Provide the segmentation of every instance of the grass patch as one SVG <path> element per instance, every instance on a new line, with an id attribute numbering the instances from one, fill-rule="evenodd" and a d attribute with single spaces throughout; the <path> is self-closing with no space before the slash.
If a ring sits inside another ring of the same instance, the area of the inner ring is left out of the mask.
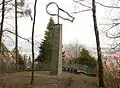
<path id="1" fill-rule="evenodd" d="M 24 71 L 26 72 L 20 72 L 10 73 L 10 75 L 18 75 L 27 76 L 31 76 L 31 72 Z"/>
<path id="2" fill-rule="evenodd" d="M 98 84 L 98 78 L 96 77 L 91 77 L 84 75 L 74 75 L 70 76 L 61 76 L 57 78 L 66 79 L 70 82 L 67 83 L 70 85 L 72 80 L 76 80 L 84 82 L 87 86 L 88 84 L 88 88 L 96 88 L 96 87 Z"/>
<path id="3" fill-rule="evenodd" d="M 68 77 L 68 84 L 67 82 L 66 87 L 70 86 L 72 82 L 72 77 Z"/>
<path id="4" fill-rule="evenodd" d="M 25 76 L 31 76 L 31 71 L 22 71 L 24 72 L 20 72 L 10 73 L 10 75 Z M 34 77 L 35 76 L 48 75 L 49 75 L 49 71 L 35 71 L 34 73 Z"/>
<path id="5" fill-rule="evenodd" d="M 31 72 L 29 71 L 23 71 L 25 72 L 20 72 L 10 73 L 10 75 L 23 76 L 31 76 Z M 39 76 L 41 75 L 36 72 L 34 72 L 34 76 Z"/>
<path id="6" fill-rule="evenodd" d="M 70 77 L 72 77 L 73 80 L 97 80 L 97 78 L 95 77 L 91 77 L 84 75 L 74 75 L 70 76 L 58 76 L 58 78 L 67 79 Z"/>
<path id="7" fill-rule="evenodd" d="M 87 79 L 87 82 L 92 81 L 97 82 L 98 80 L 98 78 L 96 77 L 90 77 L 86 75 L 72 75 L 68 76 L 54 76 L 61 79 L 67 79 L 71 78 L 73 80 L 77 80 L 86 81 Z M 10 73 L 10 75 L 17 75 L 20 76 L 18 75 L 23 76 L 31 76 L 31 71 L 26 71 L 22 72 Z M 50 76 L 49 73 L 50 72 L 45 71 L 47 72 L 43 71 L 35 71 L 34 74 L 34 76 L 42 76 L 43 75 Z"/>
<path id="8" fill-rule="evenodd" d="M 53 77 L 53 78 L 56 77 L 55 78 L 68 80 L 67 85 L 66 83 L 66 87 L 70 86 L 74 86 L 71 84 L 76 81 L 84 82 L 87 86 L 87 88 L 98 88 L 98 78 L 96 77 L 90 77 L 86 75 L 70 75 L 66 76 L 68 75 L 61 76 L 50 76 L 49 73 L 50 72 L 40 71 L 35 71 L 34 75 L 37 76 L 42 77 L 40 76 L 46 75 L 45 78 L 46 76 L 50 77 L 52 77 L 50 79 Z M 10 75 L 15 76 L 31 76 L 31 71 L 24 71 L 26 72 L 22 72 L 10 73 Z"/>

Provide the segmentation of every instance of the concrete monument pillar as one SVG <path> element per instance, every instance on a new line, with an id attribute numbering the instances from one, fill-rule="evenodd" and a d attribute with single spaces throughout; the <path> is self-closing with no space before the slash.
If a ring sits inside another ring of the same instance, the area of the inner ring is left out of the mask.
<path id="1" fill-rule="evenodd" d="M 60 75 L 62 72 L 62 24 L 55 24 L 53 35 L 53 39 L 51 40 L 53 41 L 52 44 L 52 50 L 51 53 L 52 51 L 51 60 L 51 73 L 49 74 L 54 75 Z"/>

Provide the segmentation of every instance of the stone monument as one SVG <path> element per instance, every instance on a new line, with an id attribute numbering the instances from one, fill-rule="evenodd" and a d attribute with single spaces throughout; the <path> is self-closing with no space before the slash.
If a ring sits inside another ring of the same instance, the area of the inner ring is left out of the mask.
<path id="1" fill-rule="evenodd" d="M 46 7 L 46 11 L 49 15 L 56 16 L 58 17 L 58 22 L 56 25 L 55 23 L 53 34 L 52 42 L 51 46 L 52 44 L 52 49 L 51 53 L 52 53 L 51 57 L 51 61 L 50 70 L 51 70 L 50 75 L 60 75 L 62 72 L 62 24 L 59 24 L 59 19 L 60 18 L 65 19 L 63 20 L 67 20 L 73 22 L 73 20 L 76 18 L 73 17 L 67 12 L 60 8 L 59 7 L 55 2 L 50 2 Z M 55 4 L 57 6 L 58 12 L 57 10 L 58 13 L 57 14 L 53 14 L 49 13 L 47 9 L 48 9 L 48 8 L 51 4 Z M 59 11 L 61 11 L 67 14 L 70 19 L 66 18 L 63 17 L 59 15 Z"/>
<path id="2" fill-rule="evenodd" d="M 60 24 L 55 24 L 54 28 L 55 28 L 53 36 L 52 45 L 52 49 L 51 62 L 51 75 L 60 75 L 62 72 L 62 25 Z"/>

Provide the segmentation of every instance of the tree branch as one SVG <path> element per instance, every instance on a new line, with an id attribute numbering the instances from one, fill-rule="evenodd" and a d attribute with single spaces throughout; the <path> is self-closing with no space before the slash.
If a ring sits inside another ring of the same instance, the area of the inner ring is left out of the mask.
<path id="1" fill-rule="evenodd" d="M 87 9 L 85 10 L 81 10 L 77 12 L 72 12 L 72 14 L 74 14 L 84 12 L 92 10 L 93 9 Z"/>
<path id="2" fill-rule="evenodd" d="M 113 25 L 109 28 L 105 31 L 107 31 L 115 27 L 116 25 L 117 27 L 120 23 L 113 23 Z"/>
<path id="3" fill-rule="evenodd" d="M 5 5 L 11 1 L 13 0 L 8 0 L 10 1 L 5 1 Z M 3 4 L 1 3 L 0 3 L 1 6 Z"/>
<path id="4" fill-rule="evenodd" d="M 10 36 L 6 34 L 6 35 L 3 36 L 8 38 L 12 41 L 13 45 L 15 44 L 13 40 Z"/>
<path id="5" fill-rule="evenodd" d="M 17 36 L 22 39 L 27 41 L 30 42 L 30 40 L 19 35 L 17 35 Z M 9 30 L 5 29 L 5 30 L 2 31 L 4 32 L 6 31 L 12 34 L 16 35 L 15 33 Z"/>
<path id="6" fill-rule="evenodd" d="M 114 36 L 109 36 L 107 32 L 106 35 L 108 38 L 116 39 L 114 38 L 120 38 L 120 34 L 119 36 L 112 35 Z"/>
<path id="7" fill-rule="evenodd" d="M 99 2 L 96 2 L 96 4 L 98 4 L 104 7 L 111 8 L 115 8 L 120 9 L 120 7 L 111 6 L 105 5 Z"/>
<path id="8" fill-rule="evenodd" d="M 120 44 L 119 42 L 117 45 L 110 49 L 114 49 L 117 48 Z"/>
<path id="9" fill-rule="evenodd" d="M 73 0 L 74 2 L 82 6 L 92 9 L 91 7 L 83 4 L 78 1 L 74 0 Z"/>

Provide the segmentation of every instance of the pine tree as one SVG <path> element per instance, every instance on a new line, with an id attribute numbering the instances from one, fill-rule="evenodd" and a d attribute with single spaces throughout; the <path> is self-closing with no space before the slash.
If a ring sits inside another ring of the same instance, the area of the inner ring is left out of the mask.
<path id="1" fill-rule="evenodd" d="M 42 40 L 42 41 L 39 48 L 39 54 L 36 59 L 35 61 L 39 63 L 43 63 L 41 64 L 45 63 L 46 66 L 45 67 L 46 70 L 49 70 L 50 65 L 51 61 L 51 53 L 52 45 L 51 47 L 53 34 L 54 28 L 54 21 L 51 17 L 49 20 L 49 22 L 46 29 L 47 29 L 45 32 L 44 40 Z M 44 69 L 44 64 L 43 67 Z"/>
<path id="2" fill-rule="evenodd" d="M 17 54 L 18 58 L 18 63 L 17 61 L 18 66 L 18 70 L 23 70 L 25 65 L 25 63 L 20 53 L 19 54 L 19 50 L 17 51 L 18 53 L 17 52 L 18 56 Z M 16 46 L 12 51 L 14 58 L 16 58 Z"/>
<path id="3" fill-rule="evenodd" d="M 51 61 L 51 53 L 52 45 L 51 47 L 53 33 L 54 29 L 54 21 L 51 17 L 47 26 L 47 30 L 45 31 L 45 35 L 44 40 L 45 38 L 44 43 L 44 61 L 49 62 Z"/>
<path id="4" fill-rule="evenodd" d="M 47 31 L 46 29 L 44 39 L 41 43 L 39 49 L 39 54 L 36 60 L 35 61 L 39 62 L 43 62 L 50 63 L 51 59 L 51 52 L 52 46 L 51 48 L 52 38 L 54 27 L 54 21 L 51 17 L 47 26 Z"/>
<path id="5" fill-rule="evenodd" d="M 43 40 L 40 45 L 39 50 L 39 54 L 35 60 L 37 62 L 44 62 L 44 40 Z"/>
<path id="6" fill-rule="evenodd" d="M 80 64 L 86 65 L 90 67 L 91 68 L 95 68 L 96 67 L 96 63 L 97 63 L 94 57 L 91 56 L 89 51 L 84 48 L 83 48 L 80 53 L 80 56 L 76 58 L 75 59 L 75 63 Z"/>

